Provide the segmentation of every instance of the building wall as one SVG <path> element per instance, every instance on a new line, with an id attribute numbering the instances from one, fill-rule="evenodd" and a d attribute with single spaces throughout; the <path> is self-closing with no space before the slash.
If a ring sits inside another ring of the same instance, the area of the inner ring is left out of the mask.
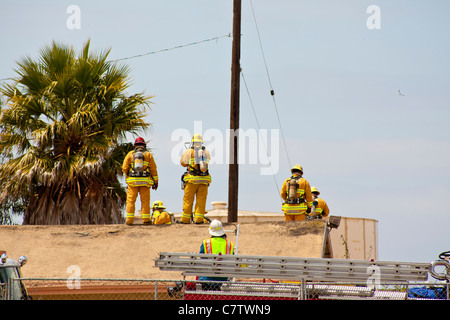
<path id="1" fill-rule="evenodd" d="M 378 232 L 377 227 L 378 221 L 373 219 L 344 217 L 341 217 L 339 228 L 332 228 L 329 234 L 331 242 L 331 253 L 333 258 L 342 259 L 378 260 Z M 238 217 L 239 222 L 257 222 L 284 221 L 284 213 L 259 212 L 239 210 Z M 228 217 L 228 213 L 223 202 L 223 207 L 215 207 L 205 215 L 211 219 L 217 219 L 223 222 L 227 222 Z M 174 214 L 177 220 L 182 214 Z"/>
<path id="2" fill-rule="evenodd" d="M 336 229 L 332 229 L 330 234 L 333 256 L 333 258 L 344 259 L 360 259 L 365 260 L 378 259 L 378 246 L 377 248 L 378 239 L 377 220 L 360 218 L 341 217 L 340 226 Z"/>

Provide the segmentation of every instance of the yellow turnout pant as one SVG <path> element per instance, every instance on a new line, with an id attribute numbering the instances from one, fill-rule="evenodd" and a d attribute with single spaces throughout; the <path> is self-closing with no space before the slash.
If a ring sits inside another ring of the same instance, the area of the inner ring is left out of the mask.
<path id="1" fill-rule="evenodd" d="M 131 224 L 134 222 L 135 208 L 135 203 L 139 193 L 141 201 L 142 221 L 145 223 L 150 221 L 150 187 L 143 186 L 137 187 L 128 186 L 127 189 L 126 214 L 127 212 L 126 224 Z"/>
<path id="2" fill-rule="evenodd" d="M 184 188 L 183 207 L 183 211 L 181 219 L 181 223 L 190 223 L 192 212 L 194 200 L 196 197 L 196 201 L 194 215 L 194 222 L 199 223 L 203 223 L 203 220 L 205 212 L 206 202 L 208 191 L 209 185 L 205 184 L 186 183 Z"/>
<path id="3" fill-rule="evenodd" d="M 306 214 L 299 214 L 289 215 L 285 214 L 284 216 L 284 220 L 287 221 L 301 221 L 306 220 Z"/>

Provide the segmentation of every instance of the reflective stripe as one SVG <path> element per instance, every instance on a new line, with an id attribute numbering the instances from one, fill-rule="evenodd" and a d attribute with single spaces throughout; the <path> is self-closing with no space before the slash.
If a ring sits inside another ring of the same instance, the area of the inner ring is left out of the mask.
<path id="1" fill-rule="evenodd" d="M 191 218 L 191 214 L 182 213 L 182 218 L 190 219 Z"/>
<path id="2" fill-rule="evenodd" d="M 306 212 L 307 208 L 307 207 L 306 203 L 298 204 L 288 204 L 284 203 L 282 207 L 282 211 L 286 214 L 293 214 L 291 215 L 298 214 L 303 214 Z"/>
<path id="3" fill-rule="evenodd" d="M 212 246 L 211 241 L 208 241 L 211 239 L 205 239 L 203 245 L 204 243 L 204 252 L 208 254 L 212 254 Z"/>
<path id="4" fill-rule="evenodd" d="M 134 217 L 134 213 L 128 213 L 126 214 L 127 218 L 133 218 Z"/>
<path id="5" fill-rule="evenodd" d="M 211 182 L 211 177 L 210 175 L 204 176 L 196 176 L 191 174 L 187 174 L 184 179 L 184 181 L 187 183 L 200 184 L 210 184 Z"/>
<path id="6" fill-rule="evenodd" d="M 153 212 L 154 222 L 156 224 L 171 224 L 170 216 L 167 211 L 163 211 L 161 212 L 157 210 Z"/>
<path id="7" fill-rule="evenodd" d="M 127 177 L 126 179 L 126 183 L 130 186 L 134 187 L 143 186 L 151 187 L 154 183 L 154 181 L 150 178 L 152 177 Z"/>
<path id="8" fill-rule="evenodd" d="M 284 211 L 284 214 L 289 215 L 299 215 L 304 214 L 307 212 L 305 211 L 293 210 L 291 211 L 287 210 L 289 211 Z"/>
<path id="9" fill-rule="evenodd" d="M 233 254 L 233 251 L 234 247 L 231 241 L 226 240 L 228 239 L 212 237 L 214 238 L 205 239 L 203 242 L 204 248 L 204 252 L 210 254 L 220 254 L 218 253 L 227 254 Z"/>
<path id="10" fill-rule="evenodd" d="M 233 247 L 230 241 L 226 240 L 227 242 L 226 250 L 226 254 L 230 254 L 234 253 L 231 251 L 233 251 Z"/>
<path id="11" fill-rule="evenodd" d="M 197 218 L 202 218 L 200 219 L 204 218 L 204 214 L 198 213 L 194 213 L 194 219 Z"/>

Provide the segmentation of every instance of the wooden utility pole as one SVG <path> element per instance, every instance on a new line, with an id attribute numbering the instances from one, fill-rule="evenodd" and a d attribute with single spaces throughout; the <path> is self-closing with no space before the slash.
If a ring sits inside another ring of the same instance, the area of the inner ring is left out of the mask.
<path id="1" fill-rule="evenodd" d="M 240 51 L 241 29 L 241 0 L 233 0 L 233 31 L 232 54 L 231 79 L 230 119 L 230 151 L 229 176 L 228 207 L 228 221 L 229 223 L 238 221 L 238 142 L 239 138 L 237 129 L 239 129 L 239 115 L 240 81 Z"/>

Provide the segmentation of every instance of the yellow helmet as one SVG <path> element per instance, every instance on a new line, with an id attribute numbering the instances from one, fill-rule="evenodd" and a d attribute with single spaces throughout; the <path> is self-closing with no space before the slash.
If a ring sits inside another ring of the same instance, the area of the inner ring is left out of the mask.
<path id="1" fill-rule="evenodd" d="M 314 193 L 320 194 L 320 193 L 317 189 L 317 188 L 313 186 L 312 188 L 311 186 L 311 192 Z"/>
<path id="2" fill-rule="evenodd" d="M 298 164 L 296 164 L 291 170 L 292 173 L 294 170 L 298 170 L 302 172 L 303 174 L 303 168 Z"/>
<path id="3" fill-rule="evenodd" d="M 157 200 L 153 202 L 152 208 L 158 208 L 165 209 L 164 205 L 163 205 L 162 201 Z"/>
<path id="4" fill-rule="evenodd" d="M 203 143 L 202 135 L 200 134 L 194 134 L 193 138 L 192 139 L 192 143 L 198 142 Z"/>

